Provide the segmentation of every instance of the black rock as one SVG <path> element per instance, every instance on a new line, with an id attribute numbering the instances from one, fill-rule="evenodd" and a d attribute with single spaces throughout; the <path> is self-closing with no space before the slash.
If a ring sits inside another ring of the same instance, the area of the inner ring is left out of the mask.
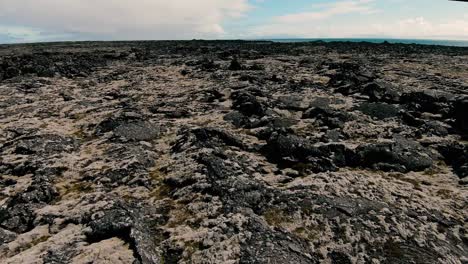
<path id="1" fill-rule="evenodd" d="M 128 211 L 123 208 L 117 208 L 106 211 L 102 217 L 97 218 L 87 224 L 91 228 L 87 234 L 86 232 L 87 240 L 88 242 L 93 243 L 97 242 L 114 237 L 119 237 L 123 239 L 128 241 L 130 234 L 130 229 L 132 225 L 133 221 L 131 216 Z"/>
<path id="2" fill-rule="evenodd" d="M 454 116 L 456 120 L 456 127 L 464 134 L 468 134 L 468 99 L 464 99 L 457 101 L 455 104 L 454 112 Z"/>
<path id="3" fill-rule="evenodd" d="M 25 155 L 40 154 L 51 154 L 61 152 L 69 152 L 75 149 L 76 143 L 72 138 L 68 138 L 57 135 L 49 134 L 44 135 L 40 135 L 22 138 L 22 139 L 17 141 L 14 151 L 15 154 Z"/>
<path id="4" fill-rule="evenodd" d="M 281 109 L 284 109 L 298 111 L 303 111 L 307 109 L 307 105 L 306 107 L 303 102 L 303 97 L 299 96 L 282 96 L 278 98 L 277 103 L 277 107 Z"/>
<path id="5" fill-rule="evenodd" d="M 183 130 L 179 132 L 179 136 L 177 140 L 173 143 L 172 147 L 172 151 L 179 152 L 185 149 L 189 148 L 193 146 L 200 147 L 214 148 L 222 146 L 231 146 L 240 148 L 245 150 L 246 146 L 242 142 L 242 141 L 233 135 L 221 129 L 215 128 L 199 128 L 197 129 L 187 130 Z"/>
<path id="6" fill-rule="evenodd" d="M 261 71 L 265 70 L 265 67 L 261 64 L 256 63 L 248 67 L 248 70 L 255 71 Z"/>
<path id="7" fill-rule="evenodd" d="M 362 66 L 362 64 L 355 62 L 343 62 L 335 63 L 329 63 L 329 69 L 335 70 L 335 72 L 327 75 L 330 77 L 329 86 L 336 88 L 336 92 L 346 95 L 357 93 L 362 91 L 362 86 L 376 79 L 375 74 L 371 71 Z"/>
<path id="8" fill-rule="evenodd" d="M 96 135 L 101 135 L 108 132 L 113 132 L 114 137 L 132 141 L 148 141 L 152 140 L 156 138 L 162 133 L 162 129 L 158 126 L 150 122 L 142 120 L 139 115 L 128 113 L 117 117 L 112 117 L 105 120 L 98 124 L 95 130 Z"/>
<path id="9" fill-rule="evenodd" d="M 302 169 L 309 170 L 314 172 L 335 171 L 340 167 L 346 166 L 349 155 L 349 150 L 344 145 L 338 144 L 318 145 L 313 145 L 306 139 L 293 135 L 276 134 L 271 136 L 267 141 L 267 145 L 263 147 L 262 152 L 272 161 L 282 166 L 289 167 L 302 167 Z"/>
<path id="10" fill-rule="evenodd" d="M 403 172 L 414 171 L 421 171 L 433 166 L 433 161 L 429 153 L 418 143 L 414 141 L 403 139 L 397 139 L 393 142 L 389 142 L 370 144 L 366 144 L 358 147 L 355 151 L 357 165 L 387 171 L 399 171 Z"/>
<path id="11" fill-rule="evenodd" d="M 399 114 L 400 109 L 397 107 L 393 105 L 385 103 L 364 103 L 357 107 L 357 109 L 365 114 L 377 119 L 381 120 L 398 116 Z"/>
<path id="12" fill-rule="evenodd" d="M 20 75 L 21 73 L 19 69 L 14 67 L 8 67 L 5 71 L 3 75 L 4 75 L 3 78 L 6 79 L 10 79 Z"/>
<path id="13" fill-rule="evenodd" d="M 345 112 L 341 110 L 335 110 L 330 108 L 316 107 L 312 107 L 303 113 L 302 118 L 305 119 L 309 119 L 314 118 L 318 120 L 321 124 L 326 126 L 331 129 L 338 128 L 343 128 L 345 123 L 351 119 L 350 115 Z"/>
<path id="14" fill-rule="evenodd" d="M 58 94 L 63 98 L 64 101 L 72 101 L 74 99 L 72 95 L 68 92 L 63 91 Z"/>
<path id="15" fill-rule="evenodd" d="M 215 89 L 212 89 L 204 92 L 204 96 L 203 101 L 209 102 L 211 103 L 217 101 L 215 100 L 223 101 L 224 94 L 219 91 Z"/>
<path id="16" fill-rule="evenodd" d="M 225 115 L 223 119 L 232 123 L 234 126 L 239 127 L 248 127 L 249 122 L 249 118 L 247 117 L 243 114 L 237 111 L 233 111 Z"/>
<path id="17" fill-rule="evenodd" d="M 44 182 L 35 182 L 23 192 L 10 198 L 0 209 L 0 226 L 11 231 L 22 233 L 32 230 L 34 227 L 35 211 L 40 208 L 53 201 L 58 196 L 58 192 L 49 184 Z M 45 181 L 43 180 L 36 180 L 39 181 Z"/>
<path id="18" fill-rule="evenodd" d="M 169 118 L 185 118 L 190 117 L 190 112 L 188 110 L 184 109 L 176 109 L 174 110 L 166 113 L 165 116 Z"/>
<path id="19" fill-rule="evenodd" d="M 394 103 L 398 103 L 400 100 L 400 95 L 390 84 L 382 82 L 372 82 L 367 84 L 366 84 L 362 87 L 363 91 L 363 95 L 364 94 L 368 95 L 371 101 L 380 102 Z"/>
<path id="20" fill-rule="evenodd" d="M 420 130 L 423 134 L 443 137 L 448 136 L 449 132 L 449 129 L 446 124 L 443 123 L 439 121 L 434 121 L 430 120 L 425 122 L 422 126 Z"/>
<path id="21" fill-rule="evenodd" d="M 233 100 L 233 109 L 237 110 L 247 116 L 251 116 L 253 115 L 260 116 L 260 117 L 265 115 L 265 112 L 267 108 L 264 104 L 257 99 L 257 97 L 247 92 L 241 91 L 242 92 L 233 93 L 231 97 Z"/>
<path id="22" fill-rule="evenodd" d="M 310 101 L 309 107 L 312 108 L 317 107 L 315 108 L 329 109 L 332 101 L 330 98 L 326 97 L 316 97 L 311 103 Z"/>
<path id="23" fill-rule="evenodd" d="M 406 93 L 401 96 L 401 102 L 407 105 L 409 110 L 421 112 L 426 112 L 438 114 L 442 113 L 442 114 L 446 115 L 450 112 L 451 108 L 450 102 L 453 98 L 452 94 L 435 90 L 425 90 L 416 92 Z"/>
<path id="24" fill-rule="evenodd" d="M 18 164 L 9 170 L 9 172 L 11 175 L 18 176 L 24 176 L 28 174 L 34 174 L 38 169 L 38 164 L 35 164 L 30 161 L 26 161 L 19 164 Z"/>
<path id="25" fill-rule="evenodd" d="M 233 71 L 237 71 L 242 70 L 242 67 L 238 60 L 236 58 L 231 61 L 229 66 L 228 69 L 229 70 Z"/>
<path id="26" fill-rule="evenodd" d="M 161 217 L 160 212 L 156 209 L 147 207 L 140 209 L 139 206 L 131 205 L 118 201 L 112 205 L 112 207 L 93 215 L 90 220 L 83 223 L 90 228 L 85 232 L 87 243 L 93 243 L 108 239 L 113 237 L 117 237 L 124 241 L 128 244 L 129 248 L 133 251 L 133 255 L 136 259 L 135 263 L 154 263 L 161 260 L 168 252 L 162 252 L 156 237 L 163 237 L 163 235 L 156 233 L 155 226 L 164 224 L 167 221 Z"/>
<path id="27" fill-rule="evenodd" d="M 321 141 L 326 142 L 337 142 L 343 139 L 344 137 L 340 129 L 331 129 L 333 130 L 328 130 L 326 131 L 324 136 L 322 137 Z"/>
<path id="28" fill-rule="evenodd" d="M 203 59 L 192 64 L 187 64 L 190 66 L 196 65 L 197 67 L 198 68 L 204 71 L 209 71 L 211 72 L 216 70 L 220 68 L 220 65 L 215 63 L 213 60 L 206 58 Z"/>
<path id="29" fill-rule="evenodd" d="M 421 114 L 417 112 L 409 111 L 402 111 L 401 113 L 401 117 L 404 122 L 408 125 L 416 127 L 419 127 L 425 124 L 425 122 L 422 118 L 421 120 Z"/>
<path id="30" fill-rule="evenodd" d="M 352 264 L 352 262 L 348 255 L 347 255 L 344 253 L 339 252 L 335 251 L 332 252 L 327 255 L 331 258 L 333 264 Z"/>
<path id="31" fill-rule="evenodd" d="M 10 242 L 16 239 L 17 235 L 16 233 L 6 230 L 2 228 L 0 228 L 0 246 L 1 246 Z"/>
<path id="32" fill-rule="evenodd" d="M 445 162 L 453 167 L 453 171 L 462 179 L 468 176 L 468 148 L 466 145 L 456 142 L 446 142 L 448 143 L 441 144 L 436 148 L 444 158 Z"/>
<path id="33" fill-rule="evenodd" d="M 261 264 L 274 263 L 316 264 L 320 263 L 317 255 L 309 249 L 306 241 L 294 237 L 294 238 L 289 237 L 286 233 L 280 231 L 278 232 L 273 230 L 257 221 L 250 221 L 249 230 L 252 234 L 251 238 L 241 244 L 242 251 L 241 249 L 240 263 L 257 263 Z"/>
<path id="34" fill-rule="evenodd" d="M 161 133 L 161 131 L 159 127 L 151 123 L 147 122 L 134 122 L 130 123 L 122 124 L 115 128 L 114 133 L 115 136 L 123 138 L 127 140 L 138 141 L 149 141 L 154 139 L 158 137 Z"/>

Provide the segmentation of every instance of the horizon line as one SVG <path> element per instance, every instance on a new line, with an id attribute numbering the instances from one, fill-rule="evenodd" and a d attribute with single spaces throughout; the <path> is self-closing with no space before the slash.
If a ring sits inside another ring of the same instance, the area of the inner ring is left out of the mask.
<path id="1" fill-rule="evenodd" d="M 265 41 L 288 40 L 330 40 L 338 42 L 342 40 L 363 40 L 365 43 L 365 40 L 392 41 L 423 41 L 446 42 L 457 42 L 464 43 L 468 44 L 468 39 L 455 39 L 446 38 L 448 39 L 428 38 L 412 38 L 390 37 L 263 37 L 259 38 L 212 38 L 214 39 L 206 38 L 178 39 L 133 39 L 97 40 L 88 39 L 82 40 L 42 40 L 27 42 L 29 41 L 21 42 L 0 42 L 0 45 L 12 45 L 31 44 L 64 43 L 94 42 L 152 42 L 152 41 L 156 42 L 161 41 L 161 42 L 168 41 Z"/>

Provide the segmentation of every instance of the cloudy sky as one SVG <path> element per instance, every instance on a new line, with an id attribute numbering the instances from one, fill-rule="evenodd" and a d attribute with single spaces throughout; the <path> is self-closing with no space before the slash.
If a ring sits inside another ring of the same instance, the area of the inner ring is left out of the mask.
<path id="1" fill-rule="evenodd" d="M 219 39 L 295 38 L 410 38 L 433 39 L 453 39 L 468 40 L 468 3 L 443 0 L 262 0 L 0 0 L 0 43 L 72 40 L 190 39 L 196 38 Z"/>

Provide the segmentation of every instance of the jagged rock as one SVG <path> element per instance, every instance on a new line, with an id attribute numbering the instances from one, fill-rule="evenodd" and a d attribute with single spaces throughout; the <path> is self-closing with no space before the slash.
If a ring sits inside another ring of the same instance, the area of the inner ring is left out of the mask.
<path id="1" fill-rule="evenodd" d="M 131 122 L 133 123 L 122 124 L 115 128 L 114 132 L 115 136 L 130 140 L 139 141 L 146 141 L 154 139 L 160 135 L 160 128 L 153 124 L 146 122 Z"/>
<path id="2" fill-rule="evenodd" d="M 61 53 L 51 54 L 44 53 L 42 54 L 35 54 L 34 56 L 30 54 L 23 54 L 17 57 L 3 62 L 3 67 L 5 68 L 4 79 L 10 79 L 21 75 L 34 74 L 40 77 L 52 77 L 58 74 L 70 78 L 87 75 L 93 71 L 98 67 L 106 64 L 106 61 L 100 53 L 90 53 L 75 57 L 74 54 L 67 54 Z"/>
<path id="3" fill-rule="evenodd" d="M 302 166 L 314 172 L 331 171 L 336 171 L 338 168 L 346 165 L 346 157 L 348 151 L 344 145 L 337 144 L 333 144 L 317 146 L 313 145 L 305 139 L 299 137 L 294 135 L 272 135 L 267 144 L 262 150 L 265 154 L 268 157 L 275 162 L 288 166 L 295 165 Z"/>
<path id="4" fill-rule="evenodd" d="M 3 245 L 8 243 L 16 239 L 17 235 L 16 233 L 6 230 L 2 228 L 0 228 L 0 248 Z"/>
<path id="5" fill-rule="evenodd" d="M 210 71 L 208 72 L 214 71 L 220 68 L 220 65 L 216 63 L 212 60 L 207 58 L 204 58 L 204 59 L 196 61 L 188 62 L 185 64 L 188 66 L 197 66 L 195 67 L 204 71 Z"/>
<path id="6" fill-rule="evenodd" d="M 265 69 L 264 65 L 263 65 L 256 63 L 248 67 L 248 70 L 253 71 L 264 71 Z"/>
<path id="7" fill-rule="evenodd" d="M 231 122 L 234 126 L 239 127 L 249 127 L 250 122 L 249 118 L 240 112 L 238 111 L 232 111 L 224 116 L 224 120 Z"/>
<path id="8" fill-rule="evenodd" d="M 224 101 L 224 94 L 221 92 L 215 89 L 211 89 L 213 90 L 204 91 L 204 100 L 211 103 L 216 101 L 216 100 L 220 101 Z"/>
<path id="9" fill-rule="evenodd" d="M 133 220 L 131 216 L 128 211 L 124 208 L 120 209 L 116 207 L 115 209 L 103 212 L 104 216 L 97 215 L 93 218 L 97 218 L 91 221 L 88 225 L 90 227 L 90 231 L 86 234 L 88 242 L 93 243 L 97 242 L 114 237 L 118 237 L 126 240 L 130 239 L 131 228 L 133 224 Z"/>
<path id="10" fill-rule="evenodd" d="M 188 110 L 184 109 L 176 109 L 176 110 L 166 113 L 166 117 L 171 118 L 185 118 L 190 117 L 190 112 Z"/>
<path id="11" fill-rule="evenodd" d="M 180 135 L 177 141 L 173 144 L 172 149 L 173 151 L 178 152 L 191 146 L 206 147 L 212 148 L 222 146 L 232 146 L 237 147 L 242 149 L 246 148 L 242 141 L 231 134 L 221 129 L 213 128 L 201 128 L 188 131 L 181 131 Z"/>
<path id="12" fill-rule="evenodd" d="M 307 107 L 300 96 L 282 96 L 278 98 L 278 101 L 277 106 L 282 109 L 285 109 L 299 111 L 303 111 L 307 109 Z"/>
<path id="13" fill-rule="evenodd" d="M 18 177 L 24 176 L 28 174 L 35 174 L 35 173 L 38 169 L 38 165 L 37 163 L 33 163 L 30 161 L 24 161 L 24 162 L 13 164 L 5 164 L 3 172 L 7 174 L 10 174 L 14 176 L 20 176 Z"/>
<path id="14" fill-rule="evenodd" d="M 4 79 L 10 79 L 20 75 L 21 73 L 19 69 L 14 67 L 9 67 L 5 69 L 3 76 Z"/>
<path id="15" fill-rule="evenodd" d="M 108 132 L 113 132 L 113 135 L 117 138 L 121 138 L 125 140 L 136 141 L 148 141 L 152 140 L 156 138 L 161 134 L 162 130 L 160 127 L 150 122 L 142 120 L 139 115 L 133 116 L 130 114 L 126 115 L 107 119 L 98 124 L 95 130 L 96 135 L 101 135 Z"/>
<path id="16" fill-rule="evenodd" d="M 379 102 L 396 103 L 400 102 L 400 95 L 390 84 L 382 82 L 370 82 L 372 83 L 365 84 L 362 89 L 364 94 L 368 95 L 371 101 Z"/>
<path id="17" fill-rule="evenodd" d="M 468 99 L 463 99 L 458 101 L 455 104 L 454 113 L 456 121 L 456 125 L 458 129 L 460 129 L 461 133 L 468 134 L 468 114 L 467 116 L 468 110 Z"/>
<path id="18" fill-rule="evenodd" d="M 351 119 L 349 114 L 340 110 L 336 110 L 329 108 L 316 107 L 312 107 L 303 113 L 302 118 L 305 119 L 309 119 L 314 118 L 320 121 L 322 125 L 324 125 L 331 129 L 338 128 L 343 128 L 344 124 Z"/>
<path id="19" fill-rule="evenodd" d="M 438 146 L 438 150 L 444 158 L 446 163 L 452 166 L 455 173 L 462 179 L 468 177 L 468 149 L 466 145 L 454 142 L 447 142 L 449 143 L 442 144 Z"/>
<path id="20" fill-rule="evenodd" d="M 343 62 L 339 63 L 329 63 L 329 70 L 334 70 L 336 71 L 327 75 L 331 78 L 328 85 L 332 87 L 337 87 L 336 92 L 348 95 L 362 91 L 361 90 L 361 86 L 371 82 L 376 79 L 375 74 L 370 71 L 362 66 L 358 63 L 352 62 Z"/>
<path id="21" fill-rule="evenodd" d="M 76 142 L 71 138 L 66 138 L 56 135 L 37 135 L 39 136 L 26 137 L 22 139 L 17 141 L 14 151 L 14 153 L 22 155 L 29 155 L 36 154 L 49 155 L 54 153 L 63 152 L 69 152 L 75 149 Z"/>
<path id="22" fill-rule="evenodd" d="M 232 59 L 228 68 L 228 70 L 235 71 L 237 71 L 242 70 L 242 66 L 241 65 L 237 59 L 233 59 L 233 61 Z"/>
<path id="23" fill-rule="evenodd" d="M 380 170 L 389 171 L 399 171 L 403 172 L 414 171 L 420 171 L 430 167 L 433 165 L 432 159 L 427 151 L 418 143 L 414 141 L 403 139 L 397 139 L 393 142 L 368 144 L 360 146 L 355 150 L 356 156 L 356 160 L 355 164 Z"/>
<path id="24" fill-rule="evenodd" d="M 408 111 L 404 111 L 400 114 L 402 114 L 402 120 L 407 124 L 411 126 L 418 127 L 419 127 L 425 124 L 425 122 L 422 118 L 421 113 L 417 112 Z"/>
<path id="25" fill-rule="evenodd" d="M 444 137 L 448 136 L 450 127 L 447 125 L 439 121 L 435 121 L 429 120 L 424 123 L 421 128 L 420 131 L 425 134 L 430 135 Z"/>
<path id="26" fill-rule="evenodd" d="M 256 96 L 251 94 L 247 92 L 242 91 L 237 93 L 232 94 L 233 104 L 233 109 L 234 109 L 242 113 L 247 116 L 251 116 L 253 115 L 260 116 L 260 117 L 265 115 L 266 107 L 263 103 L 258 100 Z"/>
<path id="27" fill-rule="evenodd" d="M 352 262 L 348 255 L 345 254 L 337 251 L 334 251 L 330 253 L 327 255 L 331 258 L 332 262 L 332 263 L 339 264 L 351 264 Z"/>
<path id="28" fill-rule="evenodd" d="M 247 241 L 243 247 L 242 255 L 240 259 L 241 263 L 283 263 L 287 262 L 304 264 L 319 263 L 318 257 L 313 252 L 308 250 L 305 242 L 296 238 L 292 238 L 281 232 L 274 232 L 270 230 L 257 221 L 252 221 L 250 228 L 252 233 L 251 239 Z"/>
<path id="29" fill-rule="evenodd" d="M 344 138 L 345 136 L 341 133 L 339 129 L 334 129 L 332 130 L 327 130 L 325 134 L 322 138 L 322 141 L 325 142 L 338 142 Z"/>
<path id="30" fill-rule="evenodd" d="M 357 109 L 365 114 L 377 119 L 381 120 L 398 116 L 399 114 L 400 109 L 397 107 L 389 104 L 383 103 L 364 103 L 360 105 Z"/>
<path id="31" fill-rule="evenodd" d="M 35 210 L 54 200 L 58 195 L 57 191 L 52 187 L 43 183 L 37 183 L 39 184 L 34 184 L 29 187 L 23 192 L 7 200 L 5 204 L 0 207 L 0 227 L 4 228 L 10 231 L 21 233 L 34 229 Z"/>
<path id="32" fill-rule="evenodd" d="M 116 237 L 124 241 L 128 244 L 130 249 L 133 250 L 133 255 L 139 263 L 156 263 L 163 258 L 162 253 L 155 230 L 148 230 L 148 224 L 164 224 L 165 220 L 160 215 L 155 213 L 153 209 L 147 208 L 143 209 L 137 208 L 132 208 L 128 205 L 120 203 L 116 203 L 109 209 L 94 215 L 92 220 L 86 225 L 90 228 L 85 234 L 86 238 L 89 243 L 96 243 L 107 239 Z M 140 213 L 146 211 L 146 215 Z"/>
<path id="33" fill-rule="evenodd" d="M 422 112 L 439 113 L 446 115 L 450 112 L 451 107 L 449 101 L 453 98 L 453 94 L 435 90 L 427 90 L 419 92 L 406 93 L 401 96 L 401 102 L 406 104 L 410 110 Z"/>

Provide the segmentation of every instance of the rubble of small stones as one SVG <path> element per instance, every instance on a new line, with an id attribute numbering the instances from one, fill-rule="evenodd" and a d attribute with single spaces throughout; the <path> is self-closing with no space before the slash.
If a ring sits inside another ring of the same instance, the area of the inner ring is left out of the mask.
<path id="1" fill-rule="evenodd" d="M 193 41 L 156 42 L 89 42 L 7 45 L 0 46 L 0 263 L 130 263 L 138 264 L 197 263 L 322 263 L 337 264 L 360 263 L 443 263 L 468 264 L 468 62 L 468 48 L 434 46 L 335 42 L 279 43 L 256 41 Z"/>

